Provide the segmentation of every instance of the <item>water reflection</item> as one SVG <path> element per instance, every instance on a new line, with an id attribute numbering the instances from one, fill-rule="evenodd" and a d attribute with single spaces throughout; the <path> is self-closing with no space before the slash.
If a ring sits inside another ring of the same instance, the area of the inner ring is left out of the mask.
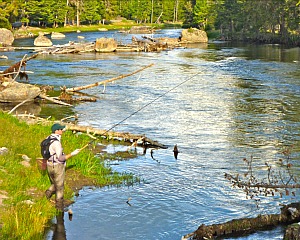
<path id="1" fill-rule="evenodd" d="M 51 230 L 47 238 L 49 240 L 66 240 L 67 238 L 66 230 L 65 225 L 65 212 L 60 212 L 56 215 L 55 219 L 52 224 Z M 68 219 L 71 221 L 72 221 L 72 219 Z"/>

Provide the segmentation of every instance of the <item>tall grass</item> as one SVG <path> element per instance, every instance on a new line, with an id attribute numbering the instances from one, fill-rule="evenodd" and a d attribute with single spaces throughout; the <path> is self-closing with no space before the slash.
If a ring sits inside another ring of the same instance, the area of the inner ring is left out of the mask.
<path id="1" fill-rule="evenodd" d="M 8 153 L 0 155 L 0 194 L 8 198 L 3 200 L 4 205 L 0 205 L 0 222 L 2 225 L 0 232 L 0 239 L 42 239 L 44 229 L 48 224 L 50 219 L 55 215 L 56 211 L 52 204 L 44 198 L 44 192 L 50 185 L 46 172 L 40 171 L 35 160 L 41 157 L 40 150 L 40 142 L 51 133 L 50 126 L 34 125 L 28 125 L 7 114 L 0 112 L 0 124 L 1 128 L 0 143 L 0 147 L 4 147 L 8 148 Z M 137 180 L 130 174 L 123 174 L 115 173 L 98 158 L 93 155 L 87 148 L 76 156 L 68 160 L 67 166 L 72 166 L 74 170 L 81 173 L 81 175 L 92 178 L 97 185 L 102 186 L 112 184 L 132 183 Z M 81 147 L 91 140 L 84 134 L 75 134 L 70 131 L 66 131 L 62 137 L 62 143 L 64 147 L 64 152 L 69 153 L 75 149 Z M 23 161 L 22 154 L 31 158 L 29 167 L 25 167 L 20 163 Z M 74 195 L 71 189 L 66 183 L 65 190 L 65 198 L 70 198 Z"/>

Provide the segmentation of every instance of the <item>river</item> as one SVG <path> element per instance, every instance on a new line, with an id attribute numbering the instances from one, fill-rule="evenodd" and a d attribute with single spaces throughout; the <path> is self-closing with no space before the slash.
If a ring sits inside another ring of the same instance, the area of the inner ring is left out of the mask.
<path id="1" fill-rule="evenodd" d="M 74 214 L 72 220 L 68 221 L 66 212 L 63 226 L 68 240 L 87 239 L 111 240 L 116 239 L 179 240 L 184 235 L 194 231 L 202 224 L 222 223 L 236 218 L 253 217 L 262 214 L 279 212 L 280 204 L 298 201 L 297 197 L 288 196 L 262 197 L 258 208 L 255 201 L 248 200 L 241 190 L 232 188 L 230 184 L 224 177 L 224 173 L 237 173 L 245 170 L 244 158 L 254 157 L 254 163 L 262 169 L 266 161 L 273 165 L 281 156 L 280 152 L 287 146 L 294 145 L 292 160 L 295 166 L 299 159 L 300 124 L 298 120 L 299 116 L 300 90 L 300 49 L 273 45 L 245 44 L 217 42 L 216 41 L 158 53 L 119 53 L 99 54 L 91 53 L 71 55 L 44 55 L 28 62 L 27 70 L 35 72 L 30 77 L 30 83 L 54 85 L 57 90 L 61 86 L 71 87 L 85 85 L 132 72 L 151 63 L 155 65 L 139 73 L 107 85 L 104 93 L 102 86 L 88 89 L 83 92 L 97 97 L 98 101 L 77 104 L 74 108 L 58 106 L 47 107 L 42 106 L 39 115 L 45 117 L 52 115 L 60 118 L 77 113 L 80 125 L 88 125 L 102 129 L 108 129 L 125 119 L 122 123 L 116 126 L 113 130 L 142 134 L 168 146 L 168 149 L 158 149 L 153 151 L 154 161 L 148 152 L 144 155 L 142 149 L 137 149 L 139 154 L 137 158 L 124 161 L 113 161 L 111 166 L 115 171 L 133 173 L 142 179 L 141 183 L 131 186 L 95 188 L 87 187 L 82 190 L 71 207 Z M 99 37 L 112 37 L 125 44 L 130 41 L 131 35 L 120 34 L 115 31 L 103 32 L 79 33 L 88 41 L 93 41 Z M 254 233 L 237 239 L 282 239 L 284 230 L 280 227 L 271 231 Z M 0 61 L 1 68 L 21 59 L 27 51 L 8 52 L 9 59 Z M 181 29 L 160 30 L 154 37 L 166 36 L 179 37 Z M 68 33 L 67 38 L 53 43 L 62 44 L 71 41 L 77 41 L 77 33 Z M 32 45 L 33 40 L 16 40 L 15 45 Z M 45 239 L 56 239 L 53 228 L 46 234 Z M 106 151 L 125 150 L 124 146 L 110 146 Z M 176 143 L 180 152 L 176 160 L 173 155 L 173 147 Z M 130 198 L 130 204 L 125 203 Z"/>

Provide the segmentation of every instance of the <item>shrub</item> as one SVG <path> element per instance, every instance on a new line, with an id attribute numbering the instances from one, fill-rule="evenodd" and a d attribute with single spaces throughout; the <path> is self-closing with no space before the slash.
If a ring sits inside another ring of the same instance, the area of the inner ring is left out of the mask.
<path id="1" fill-rule="evenodd" d="M 12 27 L 8 20 L 2 17 L 0 17 L 0 28 L 5 28 L 11 30 L 12 28 Z"/>

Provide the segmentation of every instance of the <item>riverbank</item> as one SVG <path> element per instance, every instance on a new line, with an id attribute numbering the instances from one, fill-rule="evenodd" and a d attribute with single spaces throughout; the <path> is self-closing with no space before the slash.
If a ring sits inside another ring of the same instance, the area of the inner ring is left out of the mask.
<path id="1" fill-rule="evenodd" d="M 44 234 L 44 229 L 49 226 L 49 220 L 53 218 L 56 214 L 56 210 L 51 202 L 46 200 L 44 193 L 45 189 L 49 186 L 49 181 L 46 172 L 39 169 L 36 159 L 40 157 L 40 149 L 39 145 L 41 141 L 50 134 L 50 125 L 30 124 L 21 121 L 14 117 L 3 112 L 0 112 L 0 121 L 2 132 L 0 139 L 2 151 L 0 155 L 0 183 L 1 187 L 0 198 L 0 204 L 1 238 L 6 239 L 42 239 Z M 100 149 L 95 145 L 93 148 L 84 150 L 77 156 L 71 159 L 67 162 L 65 193 L 66 205 L 72 203 L 74 197 L 83 186 L 102 186 L 120 184 L 124 183 L 131 184 L 138 180 L 132 175 L 113 172 L 104 162 L 104 158 L 113 158 L 113 156 L 102 155 L 95 158 L 95 151 L 99 153 Z M 65 131 L 63 138 L 64 151 L 68 153 L 77 148 L 81 147 L 90 141 L 90 137 L 84 134 L 77 134 L 70 131 Z M 103 146 L 108 142 L 102 142 Z"/>
<path id="2" fill-rule="evenodd" d="M 13 32 L 15 39 L 22 38 L 34 37 L 38 36 L 41 31 L 45 34 L 49 34 L 53 32 L 65 33 L 76 32 L 91 32 L 100 31 L 119 30 L 126 31 L 130 30 L 131 27 L 136 26 L 145 26 L 143 25 L 134 23 L 133 21 L 126 21 L 124 22 L 120 22 L 108 24 L 85 25 L 75 26 L 76 25 L 62 27 L 52 28 L 28 27 L 22 27 L 18 29 L 15 29 Z M 169 23 L 165 24 L 147 24 L 147 26 L 149 26 L 153 28 L 154 29 L 177 28 L 182 28 L 182 24 L 180 23 Z"/>

